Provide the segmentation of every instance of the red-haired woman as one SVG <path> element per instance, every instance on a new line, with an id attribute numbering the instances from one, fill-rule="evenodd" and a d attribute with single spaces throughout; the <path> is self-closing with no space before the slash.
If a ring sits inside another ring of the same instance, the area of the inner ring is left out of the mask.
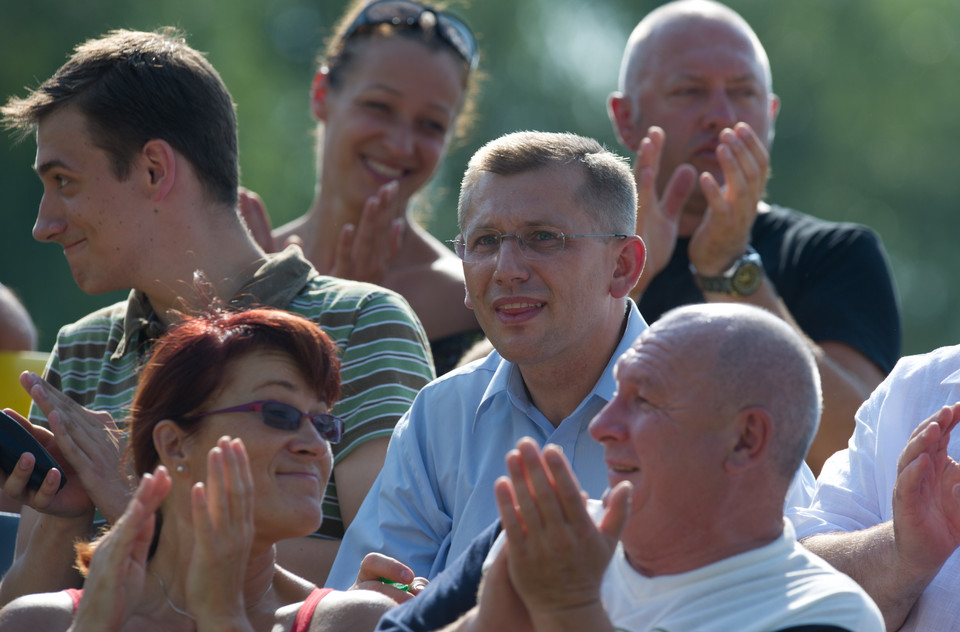
<path id="1" fill-rule="evenodd" d="M 395 602 L 385 595 L 365 590 L 334 592 L 319 589 L 276 565 L 274 543 L 314 532 L 322 519 L 321 498 L 333 465 L 329 443 L 339 441 L 343 422 L 327 412 L 339 395 L 339 371 L 335 347 L 321 329 L 303 318 L 276 310 L 253 310 L 245 312 L 217 312 L 185 321 L 160 341 L 143 372 L 131 415 L 129 453 L 141 482 L 124 515 L 96 546 L 79 547 L 79 563 L 89 569 L 84 589 L 23 596 L 0 610 L 0 629 L 77 630 L 354 630 L 373 629 L 381 613 Z M 368 568 L 370 583 L 379 586 L 377 574 L 398 572 L 399 563 L 380 559 Z"/>

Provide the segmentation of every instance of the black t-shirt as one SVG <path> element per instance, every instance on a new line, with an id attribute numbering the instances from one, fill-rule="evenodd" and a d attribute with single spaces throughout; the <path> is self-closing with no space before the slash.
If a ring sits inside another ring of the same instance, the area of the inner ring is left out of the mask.
<path id="1" fill-rule="evenodd" d="M 871 229 L 857 224 L 830 222 L 778 206 L 772 206 L 769 212 L 757 214 L 750 241 L 760 255 L 767 275 L 801 329 L 815 342 L 838 341 L 853 346 L 888 374 L 901 355 L 901 321 L 890 266 L 879 238 Z M 649 324 L 671 308 L 705 301 L 703 295 L 696 286 L 689 268 L 688 250 L 689 238 L 680 238 L 666 268 L 651 281 L 640 300 L 639 310 Z"/>

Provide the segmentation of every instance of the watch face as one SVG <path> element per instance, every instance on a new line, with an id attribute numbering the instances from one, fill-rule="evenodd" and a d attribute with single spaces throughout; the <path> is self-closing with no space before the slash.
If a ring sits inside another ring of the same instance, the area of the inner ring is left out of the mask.
<path id="1" fill-rule="evenodd" d="M 762 279 L 762 268 L 753 262 L 744 262 L 738 269 L 731 280 L 731 284 L 735 292 L 744 295 L 749 294 L 756 290 Z"/>

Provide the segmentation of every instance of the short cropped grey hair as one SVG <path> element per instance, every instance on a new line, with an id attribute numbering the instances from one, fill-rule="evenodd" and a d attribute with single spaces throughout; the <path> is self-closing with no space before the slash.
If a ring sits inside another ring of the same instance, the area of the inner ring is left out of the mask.
<path id="1" fill-rule="evenodd" d="M 482 173 L 510 176 L 548 168 L 578 166 L 584 175 L 584 181 L 576 193 L 577 201 L 583 203 L 587 212 L 596 222 L 596 229 L 600 231 L 632 235 L 636 232 L 637 191 L 633 174 L 626 159 L 611 152 L 594 139 L 568 133 L 556 133 L 524 131 L 507 134 L 489 142 L 478 150 L 471 159 L 463 177 L 458 207 L 458 224 L 463 228 L 465 215 L 474 188 Z"/>

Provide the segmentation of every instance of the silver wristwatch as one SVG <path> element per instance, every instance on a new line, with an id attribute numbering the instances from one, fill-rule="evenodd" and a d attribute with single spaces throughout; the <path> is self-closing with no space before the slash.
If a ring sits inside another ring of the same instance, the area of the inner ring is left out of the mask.
<path id="1" fill-rule="evenodd" d="M 748 296 L 757 290 L 765 276 L 761 258 L 753 247 L 748 246 L 747 251 L 719 276 L 707 276 L 699 274 L 692 263 L 690 269 L 699 288 L 704 292 L 716 292 L 725 293 L 732 296 Z"/>

